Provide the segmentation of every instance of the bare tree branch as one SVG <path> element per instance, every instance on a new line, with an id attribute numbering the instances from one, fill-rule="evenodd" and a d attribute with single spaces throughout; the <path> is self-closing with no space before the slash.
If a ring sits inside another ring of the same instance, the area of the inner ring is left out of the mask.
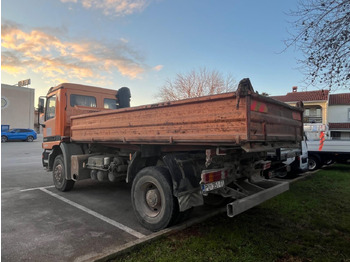
<path id="1" fill-rule="evenodd" d="M 204 67 L 202 67 L 197 70 L 194 69 L 187 73 L 178 73 L 173 80 L 167 79 L 164 85 L 160 89 L 160 90 L 156 96 L 158 100 L 163 101 L 170 101 L 202 96 L 215 94 L 228 92 L 236 90 L 237 85 L 236 81 L 231 74 L 226 75 L 224 76 L 221 72 L 214 70 L 208 70 Z"/>
<path id="2" fill-rule="evenodd" d="M 298 61 L 302 66 L 302 70 L 306 77 L 305 80 L 307 84 L 317 85 L 320 88 L 328 88 L 332 90 L 350 88 L 350 57 L 349 53 L 350 47 L 350 0 L 300 0 L 297 11 L 291 11 L 289 15 L 297 18 L 292 23 L 296 30 L 291 38 L 285 41 L 286 48 L 294 46 L 303 52 L 304 58 Z"/>

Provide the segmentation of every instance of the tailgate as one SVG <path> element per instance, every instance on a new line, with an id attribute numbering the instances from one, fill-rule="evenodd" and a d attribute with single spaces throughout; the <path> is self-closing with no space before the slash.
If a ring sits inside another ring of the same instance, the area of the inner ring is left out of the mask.
<path id="1" fill-rule="evenodd" d="M 303 134 L 303 109 L 290 106 L 286 104 L 267 97 L 259 96 L 253 93 L 250 99 L 250 106 L 248 128 L 248 137 L 249 141 L 264 141 L 271 142 L 275 141 L 282 142 L 298 142 L 302 140 Z"/>

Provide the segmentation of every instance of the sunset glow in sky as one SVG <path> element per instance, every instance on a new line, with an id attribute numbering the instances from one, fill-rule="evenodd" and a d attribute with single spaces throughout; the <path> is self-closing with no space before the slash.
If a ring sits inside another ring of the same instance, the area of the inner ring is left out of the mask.
<path id="1" fill-rule="evenodd" d="M 230 72 L 237 81 L 249 76 L 255 90 L 273 95 L 281 95 L 291 91 L 294 85 L 302 87 L 303 76 L 298 69 L 297 59 L 301 54 L 292 48 L 281 53 L 284 48 L 283 40 L 288 39 L 288 20 L 292 19 L 285 14 L 290 10 L 296 8 L 296 0 L 287 1 L 273 0 L 264 1 L 258 0 L 176 0 L 2 0 L 1 21 L 1 82 L 7 84 L 15 84 L 20 80 L 31 78 L 36 97 L 46 94 L 49 88 L 63 82 L 70 82 L 116 89 L 127 85 L 132 91 L 132 105 L 147 104 L 157 102 L 155 95 L 167 79 L 200 67 L 217 70 L 225 74 Z"/>

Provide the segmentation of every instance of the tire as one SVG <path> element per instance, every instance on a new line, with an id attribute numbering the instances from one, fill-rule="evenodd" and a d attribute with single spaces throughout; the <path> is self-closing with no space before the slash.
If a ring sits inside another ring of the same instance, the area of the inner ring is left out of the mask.
<path id="1" fill-rule="evenodd" d="M 28 136 L 26 140 L 28 142 L 33 142 L 34 141 L 34 137 L 32 136 Z"/>
<path id="2" fill-rule="evenodd" d="M 296 158 L 290 165 L 290 171 L 281 173 L 276 177 L 283 179 L 288 179 L 295 178 L 297 175 L 299 171 L 300 173 L 299 168 L 300 164 L 299 163 L 299 159 Z"/>
<path id="3" fill-rule="evenodd" d="M 321 164 L 321 163 L 318 157 L 314 156 L 310 156 L 308 157 L 309 167 L 309 171 L 313 171 L 319 169 Z"/>
<path id="4" fill-rule="evenodd" d="M 153 231 L 158 231 L 167 227 L 174 221 L 174 217 L 178 214 L 178 208 L 175 201 L 177 199 L 173 196 L 172 187 L 172 181 L 168 169 L 161 167 L 146 167 L 138 173 L 133 181 L 131 192 L 132 205 L 136 216 L 139 222 L 147 229 Z"/>
<path id="5" fill-rule="evenodd" d="M 9 139 L 5 136 L 1 136 L 1 142 L 7 142 L 8 140 Z"/>
<path id="6" fill-rule="evenodd" d="M 64 162 L 63 157 L 62 155 L 58 155 L 55 159 L 54 161 L 53 168 L 53 180 L 55 187 L 59 190 L 63 192 L 69 191 L 73 188 L 75 181 L 71 180 L 67 180 L 65 177 L 65 166 Z"/>

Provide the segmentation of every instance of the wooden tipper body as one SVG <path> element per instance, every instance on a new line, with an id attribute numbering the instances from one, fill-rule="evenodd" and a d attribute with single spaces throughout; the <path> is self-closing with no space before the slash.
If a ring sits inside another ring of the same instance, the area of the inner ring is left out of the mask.
<path id="1" fill-rule="evenodd" d="M 209 146 L 241 146 L 247 151 L 258 151 L 276 147 L 294 145 L 302 140 L 303 125 L 302 120 L 302 109 L 289 106 L 285 104 L 249 91 L 243 96 L 239 90 L 235 92 L 178 101 L 92 113 L 71 117 L 71 141 L 77 142 L 100 143 L 132 145 L 155 144 L 166 146 L 198 145 Z"/>
<path id="2" fill-rule="evenodd" d="M 275 181 L 268 179 L 288 170 L 281 156 L 281 148 L 299 148 L 303 135 L 302 108 L 294 107 L 255 93 L 249 79 L 242 79 L 236 92 L 129 108 L 130 90 L 124 87 L 115 92 L 97 88 L 66 84 L 54 88 L 49 92 L 44 126 L 43 165 L 52 172 L 55 187 L 62 192 L 72 190 L 75 182 L 85 179 L 116 182 L 124 181 L 131 184 L 131 201 L 136 218 L 143 226 L 152 231 L 157 231 L 186 219 L 193 208 L 205 204 L 221 207 L 227 200 L 233 201 L 227 205 L 227 215 L 232 217 L 289 189 L 288 182 Z M 113 103 L 105 107 L 105 100 Z"/>

